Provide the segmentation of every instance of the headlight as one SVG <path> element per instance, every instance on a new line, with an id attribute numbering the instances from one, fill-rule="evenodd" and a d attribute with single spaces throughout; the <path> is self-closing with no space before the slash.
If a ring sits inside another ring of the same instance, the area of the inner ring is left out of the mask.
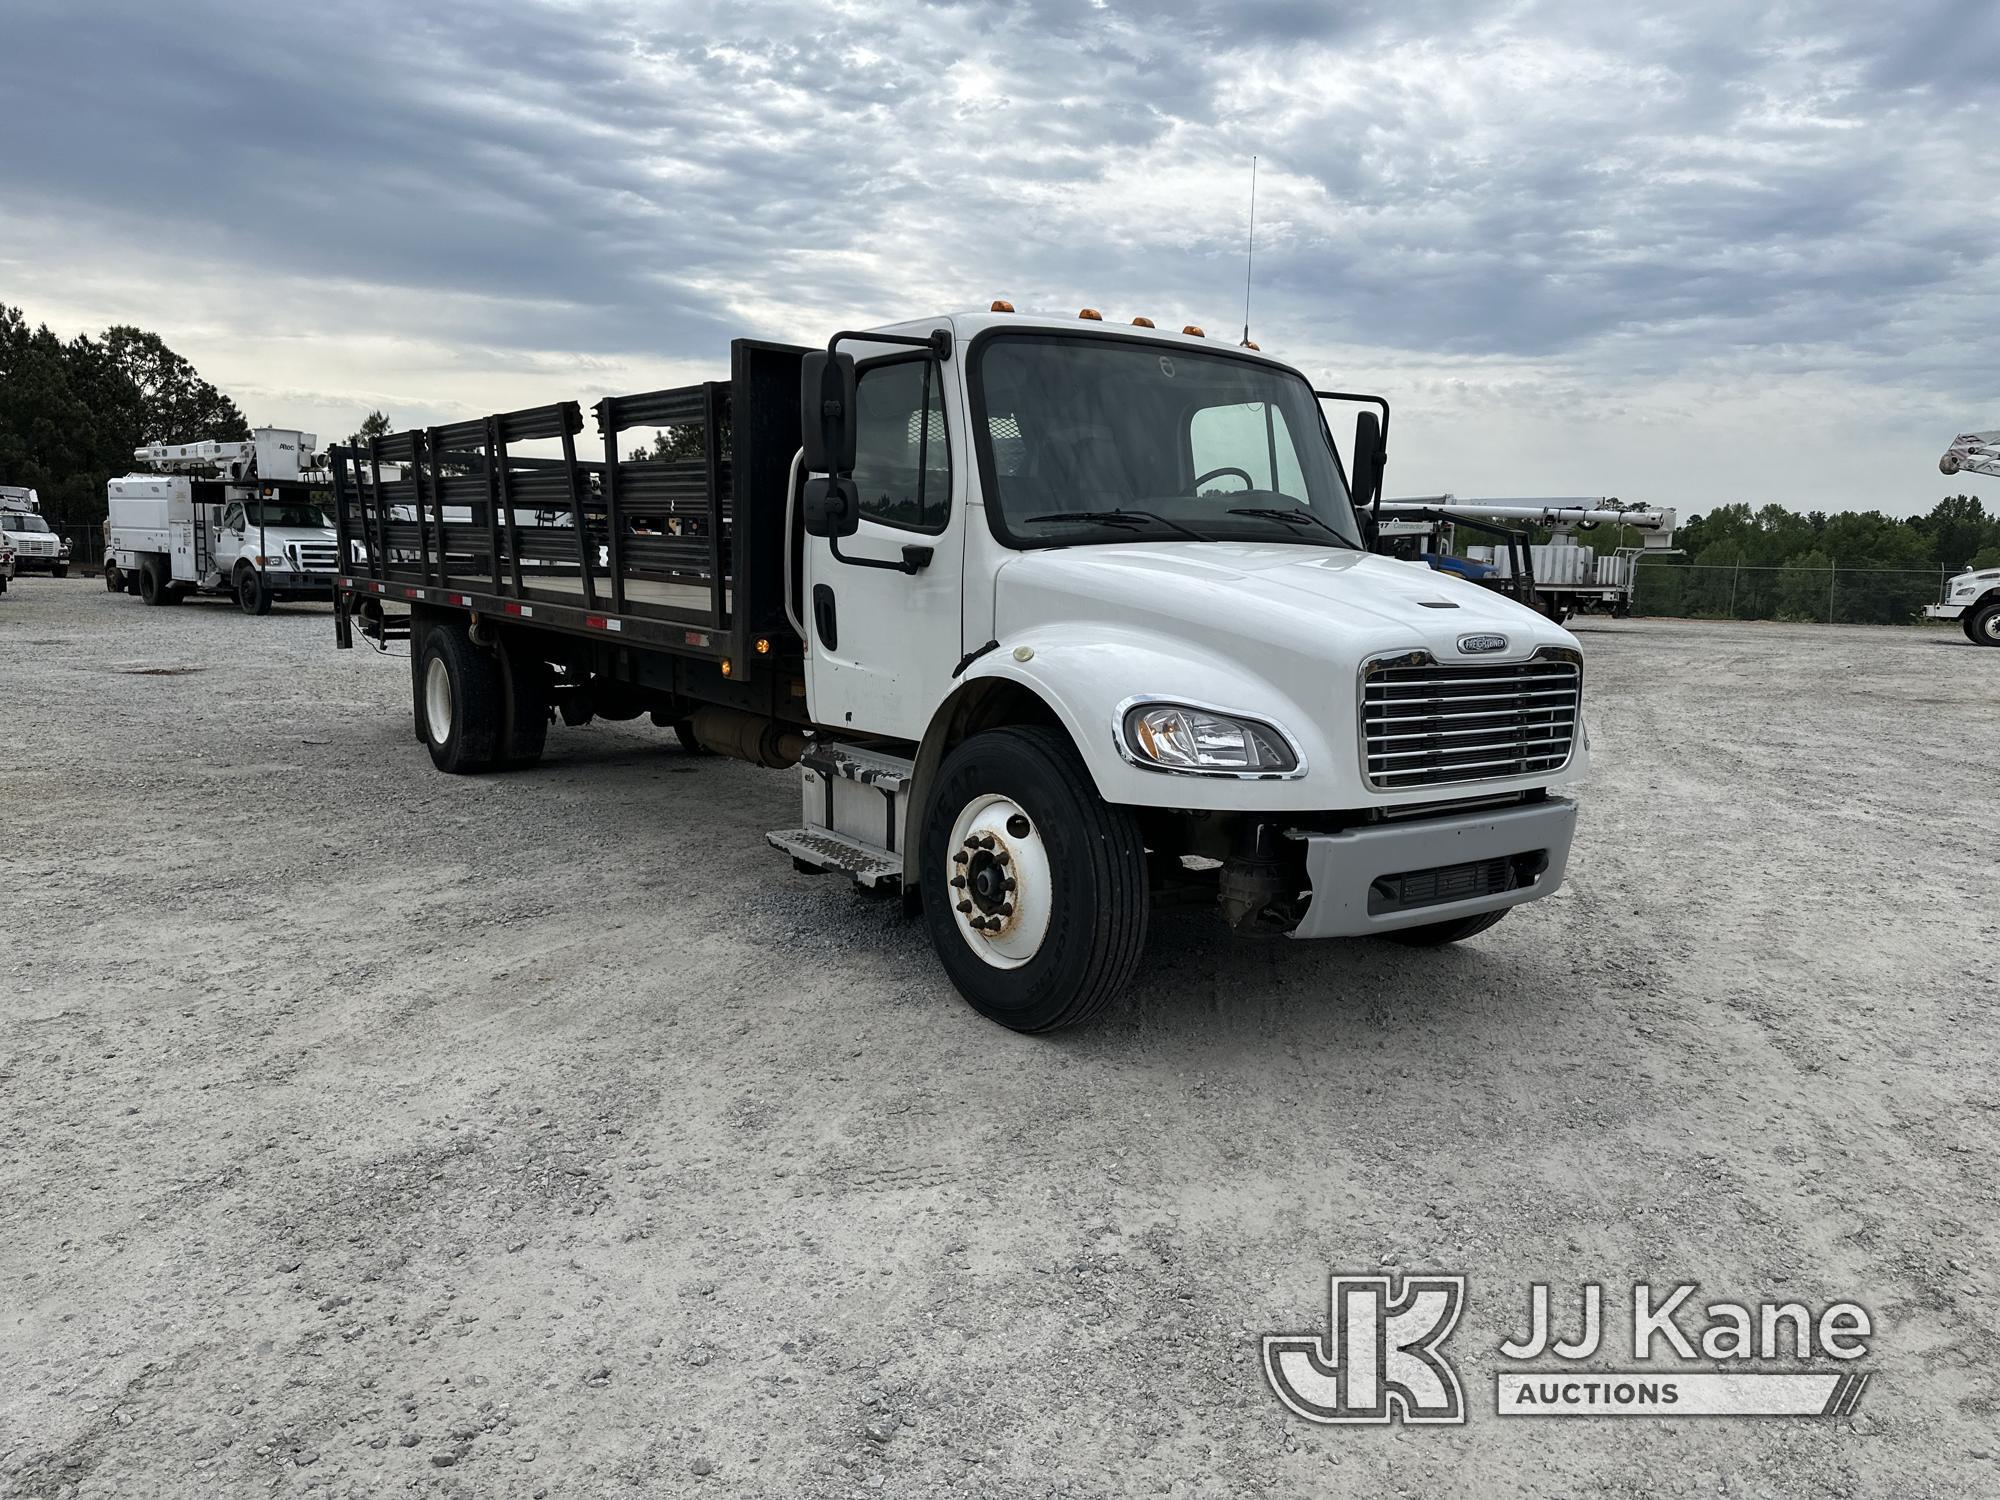
<path id="1" fill-rule="evenodd" d="M 1281 775 L 1298 771 L 1300 760 L 1287 737 L 1271 725 L 1189 706 L 1159 703 L 1134 705 L 1126 714 L 1121 725 L 1124 744 L 1132 759 L 1154 768 L 1173 772 Z"/>

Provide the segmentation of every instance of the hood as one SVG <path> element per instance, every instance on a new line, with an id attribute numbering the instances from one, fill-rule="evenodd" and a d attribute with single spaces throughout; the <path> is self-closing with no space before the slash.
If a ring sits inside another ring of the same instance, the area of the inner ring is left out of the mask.
<path id="1" fill-rule="evenodd" d="M 1005 563 L 996 580 L 996 639 L 1053 618 L 1093 620 L 1122 628 L 1144 625 L 1212 641 L 1231 640 L 1307 656 L 1353 658 L 1423 646 L 1441 660 L 1465 659 L 1458 641 L 1470 635 L 1504 635 L 1506 648 L 1478 654 L 1481 660 L 1520 659 L 1542 645 L 1577 646 L 1569 631 L 1490 589 L 1422 565 L 1351 550 L 1292 544 L 1164 542 L 1090 545 L 1023 552 Z"/>

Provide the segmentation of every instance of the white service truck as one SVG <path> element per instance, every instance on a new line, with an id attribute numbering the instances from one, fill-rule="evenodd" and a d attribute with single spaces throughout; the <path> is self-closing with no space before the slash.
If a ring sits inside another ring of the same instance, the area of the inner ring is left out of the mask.
<path id="1" fill-rule="evenodd" d="M 1958 574 L 1947 581 L 1940 602 L 1923 607 L 1926 619 L 1959 622 L 1968 639 L 1977 645 L 2000 646 L 2000 569 L 1977 569 Z M 1939 469 L 1946 476 L 1967 472 L 2000 478 L 2000 430 L 1957 435 L 1940 460 Z"/>
<path id="2" fill-rule="evenodd" d="M 834 337 L 823 351 L 738 339 L 729 380 L 597 402 L 602 461 L 576 457 L 582 412 L 573 402 L 388 436 L 332 453 L 343 571 L 336 588 L 336 640 L 410 641 L 412 728 L 439 769 L 459 773 L 523 767 L 541 758 L 550 721 L 650 716 L 694 748 L 796 771 L 799 823 L 768 835 L 801 871 L 841 873 L 920 909 L 946 973 L 977 1011 L 1019 1031 L 1046 1031 L 1091 1017 L 1133 974 L 1155 906 L 1206 906 L 1236 931 L 1309 938 L 1380 937 L 1425 947 L 1471 937 L 1562 881 L 1587 754 L 1578 641 L 1551 619 L 1473 583 L 1368 551 L 1389 413 L 1381 398 L 1318 391 L 1295 369 L 1250 347 L 1101 320 L 1021 316 L 1002 305 Z M 1344 462 L 1323 413 L 1327 400 L 1361 404 Z M 670 427 L 699 437 L 639 460 L 626 434 Z M 562 446 L 560 460 L 515 458 L 527 443 Z M 521 524 L 539 506 L 560 512 L 560 525 Z"/>
<path id="3" fill-rule="evenodd" d="M 40 513 L 38 492 L 31 488 L 0 485 L 0 544 L 13 549 L 16 573 L 43 572 L 58 578 L 67 576 L 71 555 L 70 543 L 57 534 Z"/>
<path id="4" fill-rule="evenodd" d="M 244 442 L 154 443 L 133 451 L 155 471 L 112 479 L 108 485 L 105 572 L 107 588 L 137 594 L 147 605 L 173 604 L 192 592 L 233 596 L 247 614 L 266 615 L 275 601 L 331 597 L 336 567 L 335 536 L 326 504 L 324 475 L 314 468 L 315 435 L 294 430 L 259 428 Z"/>

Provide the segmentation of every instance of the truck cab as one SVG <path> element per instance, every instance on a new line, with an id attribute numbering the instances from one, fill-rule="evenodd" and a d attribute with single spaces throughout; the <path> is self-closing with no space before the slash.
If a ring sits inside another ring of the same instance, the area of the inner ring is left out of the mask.
<path id="1" fill-rule="evenodd" d="M 1958 622 L 1969 640 L 1978 645 L 2000 646 L 2000 569 L 1979 569 L 1966 571 L 1947 580 L 1940 603 L 1924 606 L 1923 613 L 1926 619 Z"/>
<path id="2" fill-rule="evenodd" d="M 539 759 L 552 712 L 570 724 L 649 713 L 691 747 L 796 772 L 800 818 L 768 836 L 799 868 L 899 892 L 921 915 L 952 983 L 979 1012 L 1018 1031 L 1049 1031 L 1093 1016 L 1133 973 L 1156 908 L 1206 909 L 1237 933 L 1282 938 L 1378 937 L 1421 948 L 1470 938 L 1561 884 L 1576 817 L 1566 790 L 1586 772 L 1581 653 L 1574 636 L 1538 612 L 1473 582 L 1372 552 L 1389 415 L 1382 398 L 1320 391 L 1282 360 L 1183 331 L 995 310 L 835 334 L 823 352 L 738 340 L 731 381 L 598 402 L 604 462 L 576 458 L 577 407 L 568 403 L 376 439 L 333 454 L 342 556 L 356 559 L 336 588 L 336 639 L 409 637 L 413 728 L 439 768 L 456 773 L 514 769 Z M 649 422 L 682 424 L 684 458 L 639 463 L 620 434 Z M 520 507 L 531 496 L 564 512 L 560 525 L 525 527 Z M 558 460 L 511 458 L 510 443 L 562 443 Z M 1329 407 L 1354 420 L 1344 457 L 1327 420 Z"/>
<path id="3" fill-rule="evenodd" d="M 0 487 L 0 542 L 15 553 L 15 570 L 20 573 L 39 572 L 60 578 L 67 575 L 71 554 L 70 542 L 56 533 L 41 514 L 37 492 L 32 489 L 17 487 Z"/>

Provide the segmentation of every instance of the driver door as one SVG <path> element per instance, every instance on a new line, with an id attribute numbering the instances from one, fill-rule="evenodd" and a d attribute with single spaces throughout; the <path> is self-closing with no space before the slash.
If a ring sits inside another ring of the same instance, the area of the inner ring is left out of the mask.
<path id="1" fill-rule="evenodd" d="M 951 689 L 951 674 L 963 654 L 960 626 L 966 475 L 970 463 L 955 366 L 919 356 L 898 355 L 858 364 L 855 404 L 856 462 L 853 474 L 861 511 L 858 531 L 846 538 L 805 537 L 805 586 L 801 614 L 808 633 L 808 711 L 816 723 L 913 740 L 922 738 L 935 708 Z M 929 557 L 911 574 L 890 566 L 918 556 L 905 549 L 928 549 Z"/>

